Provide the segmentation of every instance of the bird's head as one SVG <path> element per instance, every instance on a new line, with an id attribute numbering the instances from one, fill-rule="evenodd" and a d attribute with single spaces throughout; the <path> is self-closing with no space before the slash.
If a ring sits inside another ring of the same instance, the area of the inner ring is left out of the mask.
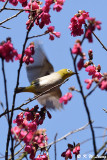
<path id="1" fill-rule="evenodd" d="M 61 76 L 63 79 L 64 80 L 75 74 L 76 74 L 76 73 L 69 69 L 62 69 L 58 71 L 58 72 Z"/>

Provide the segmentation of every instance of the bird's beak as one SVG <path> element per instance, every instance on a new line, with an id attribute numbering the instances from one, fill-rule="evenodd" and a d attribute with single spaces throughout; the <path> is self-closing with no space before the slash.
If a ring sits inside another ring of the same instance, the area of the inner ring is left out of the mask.
<path id="1" fill-rule="evenodd" d="M 73 72 L 73 76 L 74 74 L 78 74 L 80 73 Z"/>

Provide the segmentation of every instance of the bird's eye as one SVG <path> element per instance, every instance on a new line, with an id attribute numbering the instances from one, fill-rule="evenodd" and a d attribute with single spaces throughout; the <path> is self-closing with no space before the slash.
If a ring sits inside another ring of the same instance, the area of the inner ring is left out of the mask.
<path id="1" fill-rule="evenodd" d="M 69 69 L 67 69 L 67 72 L 70 73 L 72 71 Z"/>

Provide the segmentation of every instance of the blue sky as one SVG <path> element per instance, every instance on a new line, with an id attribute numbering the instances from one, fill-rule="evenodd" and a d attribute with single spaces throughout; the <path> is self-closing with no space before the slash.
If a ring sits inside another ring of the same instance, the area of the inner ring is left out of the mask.
<path id="1" fill-rule="evenodd" d="M 80 0 L 82 1 L 74 0 L 66 0 L 63 9 L 60 13 L 56 13 L 55 11 L 51 11 L 51 25 L 55 26 L 55 30 L 61 32 L 61 39 L 55 38 L 54 42 L 49 40 L 49 35 L 34 39 L 28 41 L 28 45 L 32 40 L 39 40 L 43 43 L 43 47 L 50 61 L 53 64 L 55 72 L 56 71 L 63 68 L 69 68 L 73 70 L 73 63 L 70 55 L 69 48 L 72 48 L 76 39 L 82 39 L 82 37 L 71 37 L 68 27 L 70 23 L 70 19 L 76 14 L 78 10 L 83 10 L 88 11 L 91 17 L 96 17 L 96 20 L 100 20 L 102 23 L 101 27 L 101 31 L 94 31 L 106 47 L 107 41 L 107 24 L 105 12 L 106 10 L 107 2 L 106 0 L 100 1 L 94 0 Z M 54 111 L 51 112 L 52 118 L 50 121 L 47 117 L 42 127 L 47 129 L 47 134 L 49 138 L 49 142 L 52 142 L 56 133 L 58 133 L 57 139 L 71 131 L 81 127 L 88 122 L 87 116 L 80 93 L 73 92 L 73 97 L 71 101 L 66 105 L 65 105 L 63 110 L 54 112 Z M 8 30 L 0 28 L 0 41 L 6 40 L 6 37 L 12 37 L 12 42 L 19 53 L 21 53 L 26 33 L 26 24 L 28 13 L 21 13 L 18 17 L 3 24 L 3 25 L 12 29 Z M 107 96 L 107 92 L 102 91 L 98 88 L 87 100 L 88 105 L 91 115 L 91 119 L 94 120 L 93 126 L 99 126 L 106 127 L 107 114 L 101 109 L 107 107 L 107 102 L 106 98 Z M 106 52 L 95 38 L 93 36 L 93 43 L 89 43 L 86 39 L 82 46 L 82 50 L 87 54 L 89 49 L 93 50 L 94 59 L 93 60 L 96 65 L 100 64 L 102 68 L 101 72 L 103 73 L 107 71 L 107 61 L 106 63 L 107 56 Z M 68 137 L 67 139 L 57 143 L 57 159 L 64 159 L 60 157 L 61 153 L 67 148 L 67 144 L 75 142 L 76 143 L 81 142 L 91 137 L 90 127 L 85 130 L 74 134 Z M 19 64 L 18 62 L 10 63 L 5 63 L 8 90 L 9 104 L 10 109 L 11 107 L 14 88 L 16 83 L 17 71 Z M 6 134 L 8 129 L 7 124 L 5 117 L 0 120 L 1 133 L 0 140 L 0 151 L 3 155 L 5 150 Z M 75 75 L 67 81 L 61 88 L 63 95 L 67 92 L 70 86 L 74 86 L 79 89 Z M 22 104 L 27 99 L 30 97 L 33 97 L 33 94 L 26 93 L 22 93 L 17 95 L 16 103 L 16 107 Z M 92 142 L 93 141 L 89 141 L 81 146 L 81 156 L 85 153 L 89 154 L 93 154 L 92 149 L 93 151 Z M 20 82 L 20 86 L 25 86 L 29 85 L 26 73 L 25 66 L 24 64 L 21 71 Z M 79 72 L 79 73 L 83 86 L 85 94 L 89 92 L 86 89 L 86 85 L 84 82 L 85 79 L 89 78 L 88 74 L 83 70 Z M 3 81 L 2 77 L 2 73 L 0 70 L 0 93 L 0 99 L 5 105 L 4 92 Z M 0 21 L 1 21 L 15 14 L 15 11 L 5 11 L 0 14 Z M 41 34 L 45 31 L 47 27 L 42 30 L 35 26 L 32 30 L 30 34 L 31 36 Z M 96 139 L 98 150 L 106 140 L 106 136 L 103 140 L 103 138 Z M 95 129 L 95 135 L 98 136 L 104 135 L 104 129 Z M 53 145 L 50 150 L 50 159 L 54 159 L 54 150 Z M 39 103 L 35 101 L 28 105 L 29 108 Z M 20 112 L 16 111 L 13 118 Z M 0 7 L 4 4 L 0 1 Z M 13 7 L 11 4 L 7 7 Z M 0 113 L 3 111 L 0 107 Z M 19 4 L 18 8 L 22 7 Z M 0 65 L 1 68 L 1 62 Z"/>

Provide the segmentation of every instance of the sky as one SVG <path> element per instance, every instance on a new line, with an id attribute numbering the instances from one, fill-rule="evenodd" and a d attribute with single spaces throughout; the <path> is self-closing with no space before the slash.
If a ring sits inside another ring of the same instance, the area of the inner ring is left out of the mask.
<path id="1" fill-rule="evenodd" d="M 70 23 L 70 19 L 80 10 L 84 10 L 89 12 L 90 17 L 94 17 L 102 22 L 101 29 L 100 31 L 95 31 L 96 34 L 106 47 L 107 41 L 107 24 L 105 12 L 106 11 L 107 1 L 105 0 L 101 1 L 95 0 L 80 0 L 82 1 L 74 0 L 66 0 L 62 11 L 58 13 L 52 10 L 51 13 L 51 25 L 55 26 L 55 31 L 61 32 L 61 38 L 55 38 L 54 42 L 49 40 L 49 35 L 33 39 L 28 41 L 27 45 L 32 41 L 39 40 L 43 43 L 43 47 L 46 54 L 48 58 L 54 67 L 54 70 L 57 71 L 63 68 L 68 68 L 74 70 L 72 60 L 69 49 L 73 47 L 76 39 L 82 39 L 82 37 L 71 37 L 68 27 Z M 52 116 L 51 120 L 47 118 L 46 119 L 41 127 L 42 128 L 46 128 L 48 137 L 49 139 L 49 143 L 53 141 L 56 133 L 58 134 L 57 139 L 63 136 L 69 132 L 82 127 L 83 126 L 88 123 L 87 114 L 83 102 L 81 95 L 77 92 L 73 92 L 73 96 L 72 100 L 65 105 L 63 110 L 59 111 L 51 111 Z M 0 41 L 6 40 L 6 37 L 12 37 L 12 42 L 19 53 L 21 53 L 26 33 L 26 26 L 25 24 L 28 18 L 28 13 L 22 13 L 17 17 L 3 24 L 3 25 L 12 29 L 8 30 L 0 27 Z M 96 127 L 106 127 L 107 114 L 103 111 L 102 107 L 107 109 L 107 91 L 101 91 L 98 87 L 93 94 L 87 99 L 87 103 L 91 114 L 91 119 L 94 121 L 93 126 Z M 101 73 L 107 72 L 107 62 L 106 64 L 107 55 L 106 51 L 102 47 L 97 40 L 93 36 L 93 43 L 89 43 L 86 39 L 82 46 L 82 50 L 87 54 L 89 49 L 93 49 L 94 60 L 95 65 L 101 64 Z M 80 143 L 91 137 L 90 127 L 87 127 L 87 129 L 77 133 L 70 135 L 67 139 L 57 143 L 57 159 L 63 160 L 61 153 L 67 149 L 67 144 L 75 142 L 76 143 Z M 14 63 L 10 62 L 5 64 L 5 68 L 7 80 L 8 93 L 9 103 L 9 108 L 11 108 L 14 89 L 16 84 L 17 72 L 19 65 L 19 63 L 15 61 Z M 0 153 L 4 154 L 5 151 L 6 137 L 8 126 L 5 117 L 0 118 Z M 106 140 L 106 137 L 103 135 L 106 134 L 106 130 L 100 128 L 94 128 L 96 137 L 103 136 L 102 138 L 96 138 L 97 150 L 101 147 Z M 93 149 L 92 142 L 91 140 L 80 146 L 81 150 L 81 159 L 86 159 L 82 157 L 85 153 L 87 155 L 87 159 L 89 159 L 89 154 L 93 155 Z M 63 95 L 67 93 L 69 87 L 74 86 L 79 89 L 78 82 L 77 84 L 76 76 L 73 76 L 70 80 L 61 86 L 62 93 Z M 16 107 L 19 106 L 26 101 L 29 97 L 32 98 L 34 94 L 28 93 L 22 93 L 17 95 L 16 100 Z M 19 86 L 25 86 L 29 85 L 26 73 L 25 66 L 24 64 L 21 70 L 20 80 Z M 1 62 L 0 63 L 0 93 L 0 100 L 5 105 L 4 87 L 2 75 Z M 85 79 L 90 78 L 83 68 L 79 73 L 79 74 L 83 87 L 85 95 L 89 92 L 86 88 L 86 84 L 84 82 Z M 0 15 L 0 21 L 1 21 L 17 13 L 14 11 L 3 11 Z M 42 30 L 36 26 L 31 30 L 30 36 L 41 34 L 45 31 L 47 27 Z M 54 147 L 52 146 L 49 151 L 50 159 L 54 159 Z M 26 106 L 30 108 L 39 103 L 36 101 L 31 102 Z M 19 112 L 19 111 L 14 112 L 14 119 Z M 0 9 L 4 3 L 1 2 L 0 1 Z M 13 8 L 13 6 L 9 4 L 8 7 Z M 3 111 L 0 106 L 0 114 Z M 20 8 L 21 4 L 17 7 Z"/>

